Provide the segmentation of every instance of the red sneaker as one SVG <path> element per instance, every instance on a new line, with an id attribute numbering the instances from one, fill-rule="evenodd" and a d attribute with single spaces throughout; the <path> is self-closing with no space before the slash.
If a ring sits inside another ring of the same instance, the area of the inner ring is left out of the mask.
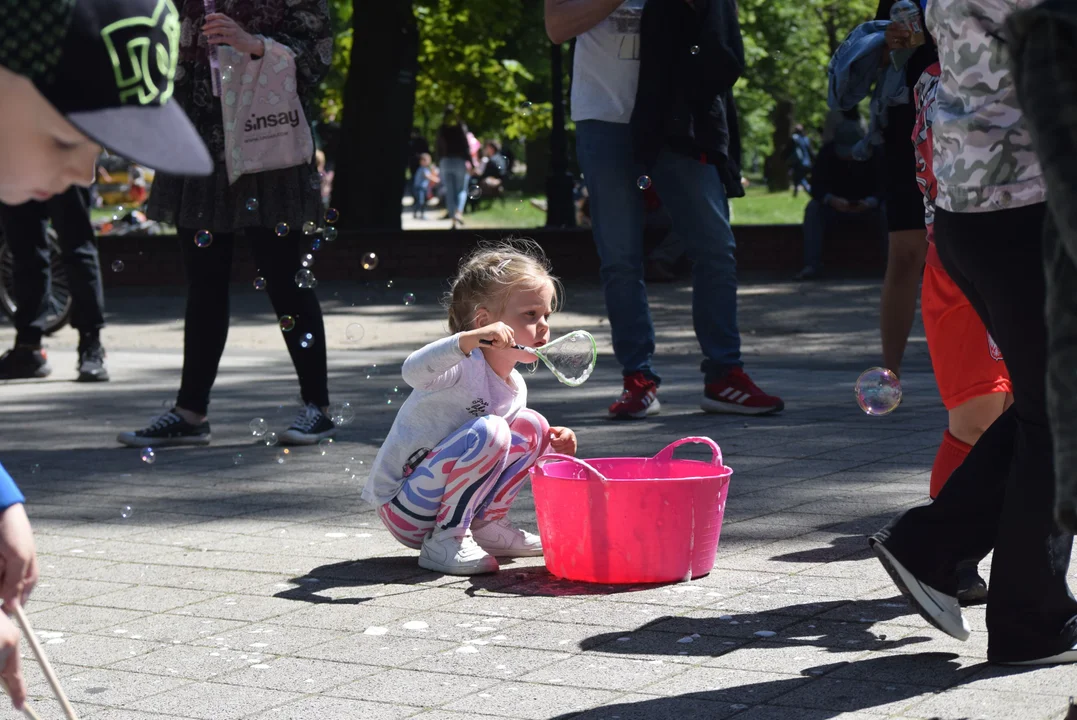
<path id="1" fill-rule="evenodd" d="M 780 412 L 784 409 L 784 402 L 778 397 L 765 394 L 740 367 L 732 369 L 726 376 L 715 382 L 705 385 L 705 394 L 700 406 L 705 412 L 751 415 L 762 415 Z"/>
<path id="2" fill-rule="evenodd" d="M 624 389 L 619 399 L 609 407 L 609 419 L 641 419 L 660 412 L 660 404 L 657 398 L 657 384 L 648 378 L 640 371 L 624 377 Z"/>

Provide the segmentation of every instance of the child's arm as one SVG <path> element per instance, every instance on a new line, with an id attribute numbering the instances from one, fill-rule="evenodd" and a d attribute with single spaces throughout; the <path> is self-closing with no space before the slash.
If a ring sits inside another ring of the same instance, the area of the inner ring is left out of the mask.
<path id="1" fill-rule="evenodd" d="M 404 362 L 401 372 L 403 380 L 410 386 L 416 389 L 431 390 L 441 390 L 455 385 L 460 376 L 460 363 L 469 354 L 461 350 L 461 333 L 435 341 L 412 353 Z"/>

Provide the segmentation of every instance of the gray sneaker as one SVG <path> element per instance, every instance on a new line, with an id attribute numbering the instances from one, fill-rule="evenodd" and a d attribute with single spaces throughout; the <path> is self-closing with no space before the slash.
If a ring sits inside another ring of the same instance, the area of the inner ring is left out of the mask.
<path id="1" fill-rule="evenodd" d="M 146 428 L 137 431 L 121 433 L 117 437 L 118 443 L 130 447 L 146 447 L 195 446 L 208 445 L 211 440 L 210 426 L 207 420 L 196 426 L 190 424 L 172 410 L 159 416 Z"/>
<path id="2" fill-rule="evenodd" d="M 90 345 L 79 348 L 78 375 L 77 382 L 106 382 L 110 379 L 105 362 L 106 352 L 100 343 Z"/>

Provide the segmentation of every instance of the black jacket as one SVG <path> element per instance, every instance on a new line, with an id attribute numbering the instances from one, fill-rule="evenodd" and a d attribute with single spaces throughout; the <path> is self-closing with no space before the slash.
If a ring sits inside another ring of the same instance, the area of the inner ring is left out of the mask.
<path id="1" fill-rule="evenodd" d="M 694 0 L 694 8 L 682 0 L 649 0 L 644 7 L 641 21 L 639 86 L 631 122 L 636 160 L 651 168 L 664 146 L 693 157 L 703 157 L 718 168 L 729 197 L 741 197 L 744 193 L 740 182 L 741 152 L 739 127 L 732 89 L 745 67 L 743 44 L 735 0 Z"/>
<path id="2" fill-rule="evenodd" d="M 828 194 L 840 197 L 854 203 L 873 197 L 878 199 L 880 194 L 880 173 L 879 154 L 875 153 L 867 161 L 858 161 L 850 157 L 842 158 L 836 151 L 835 144 L 831 142 L 824 145 L 818 153 L 811 171 L 811 194 L 816 200 L 823 201 Z"/>

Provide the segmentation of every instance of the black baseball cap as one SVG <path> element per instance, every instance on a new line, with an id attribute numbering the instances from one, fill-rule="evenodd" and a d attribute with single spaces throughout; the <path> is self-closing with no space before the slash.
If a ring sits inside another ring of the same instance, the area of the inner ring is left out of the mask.
<path id="1" fill-rule="evenodd" d="M 212 157 L 182 108 L 172 98 L 180 38 L 180 18 L 172 0 L 0 0 L 0 65 L 30 78 L 45 98 L 79 130 L 114 153 L 157 170 L 176 175 L 208 175 L 213 169 Z"/>

